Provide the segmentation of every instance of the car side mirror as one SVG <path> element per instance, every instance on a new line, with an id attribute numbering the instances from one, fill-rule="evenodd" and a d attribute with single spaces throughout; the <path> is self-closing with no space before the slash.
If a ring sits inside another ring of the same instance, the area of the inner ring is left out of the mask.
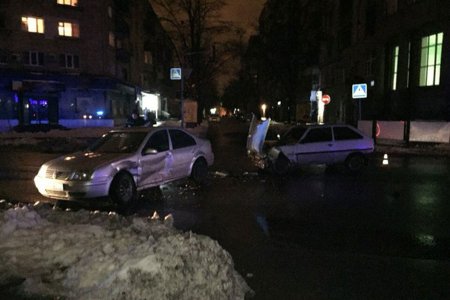
<path id="1" fill-rule="evenodd" d="M 153 154 L 157 154 L 158 152 L 156 149 L 152 148 L 146 148 L 148 149 L 144 149 L 143 154 L 146 155 Z"/>

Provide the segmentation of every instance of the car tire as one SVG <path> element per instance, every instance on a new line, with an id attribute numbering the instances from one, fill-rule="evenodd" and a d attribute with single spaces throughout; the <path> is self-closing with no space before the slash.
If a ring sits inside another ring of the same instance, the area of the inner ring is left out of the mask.
<path id="1" fill-rule="evenodd" d="M 274 172 L 279 175 L 285 175 L 289 172 L 290 168 L 290 160 L 284 155 L 280 153 L 276 160 L 275 161 L 272 166 Z"/>
<path id="2" fill-rule="evenodd" d="M 69 201 L 65 200 L 57 200 L 55 203 L 55 207 L 61 209 L 61 210 L 65 210 L 69 208 L 70 210 L 70 205 Z"/>
<path id="3" fill-rule="evenodd" d="M 202 184 L 206 181 L 208 173 L 208 168 L 206 160 L 204 158 L 200 158 L 195 161 L 195 162 L 192 168 L 191 175 L 192 180 L 196 183 L 198 184 Z"/>
<path id="4" fill-rule="evenodd" d="M 366 158 L 361 154 L 356 153 L 348 156 L 345 162 L 346 169 L 352 172 L 357 172 L 361 170 L 365 167 L 366 163 Z"/>
<path id="5" fill-rule="evenodd" d="M 123 172 L 116 174 L 111 184 L 110 191 L 110 196 L 113 202 L 121 207 L 125 207 L 129 205 L 135 201 L 137 196 L 136 187 L 135 183 L 132 176 L 129 173 Z"/>

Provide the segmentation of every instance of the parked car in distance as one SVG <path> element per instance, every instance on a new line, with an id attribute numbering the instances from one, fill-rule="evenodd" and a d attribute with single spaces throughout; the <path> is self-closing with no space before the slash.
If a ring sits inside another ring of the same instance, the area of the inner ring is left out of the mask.
<path id="1" fill-rule="evenodd" d="M 43 196 L 60 200 L 79 200 L 104 197 L 108 197 L 118 204 L 124 206 L 135 200 L 139 191 L 183 178 L 190 177 L 196 182 L 201 183 L 207 178 L 208 166 L 213 165 L 214 155 L 209 141 L 193 135 L 181 128 L 175 127 L 135 127 L 113 130 L 107 133 L 85 151 L 62 156 L 43 164 L 34 179 L 35 186 Z"/>
<path id="2" fill-rule="evenodd" d="M 221 121 L 221 117 L 217 114 L 212 114 L 208 116 L 208 121 L 211 122 L 219 122 Z"/>
<path id="3" fill-rule="evenodd" d="M 269 168 L 278 174 L 284 174 L 296 167 L 313 164 L 324 164 L 329 165 L 343 163 L 351 171 L 358 171 L 367 165 L 367 155 L 374 151 L 374 142 L 372 138 L 365 136 L 362 132 L 350 125 L 340 124 L 302 125 L 294 126 L 281 136 L 274 146 L 270 147 L 263 152 L 263 144 L 260 139 L 265 139 L 269 121 L 258 125 L 250 126 L 249 139 L 247 145 L 247 149 L 261 168 Z"/>

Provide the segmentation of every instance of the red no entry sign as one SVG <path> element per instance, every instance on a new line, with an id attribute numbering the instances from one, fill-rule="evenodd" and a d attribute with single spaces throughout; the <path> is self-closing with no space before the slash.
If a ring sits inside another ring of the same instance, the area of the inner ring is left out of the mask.
<path id="1" fill-rule="evenodd" d="M 323 94 L 322 97 L 322 102 L 326 105 L 330 103 L 331 101 L 331 99 L 329 95 L 327 94 Z"/>

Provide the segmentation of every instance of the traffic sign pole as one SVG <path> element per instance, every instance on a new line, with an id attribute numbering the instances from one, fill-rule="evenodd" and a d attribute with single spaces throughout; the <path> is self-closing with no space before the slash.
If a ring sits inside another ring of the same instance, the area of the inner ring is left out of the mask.
<path id="1" fill-rule="evenodd" d="M 183 69 L 181 68 L 171 68 L 170 71 L 170 79 L 173 80 L 180 80 L 180 85 L 181 83 L 180 90 L 180 102 L 181 118 L 180 116 L 181 122 L 181 127 L 184 127 L 184 82 Z"/>
<path id="2" fill-rule="evenodd" d="M 184 83 L 183 76 L 181 76 L 181 81 L 180 79 L 181 84 L 180 91 L 181 111 L 181 127 L 184 128 Z"/>
<path id="3" fill-rule="evenodd" d="M 367 84 L 363 83 L 359 84 L 353 84 L 352 87 L 352 97 L 353 99 L 357 99 L 358 103 L 358 109 L 359 113 L 358 120 L 361 120 L 362 118 L 362 102 L 361 104 L 362 100 L 363 99 L 367 98 Z"/>
<path id="4" fill-rule="evenodd" d="M 361 114 L 362 108 L 361 110 L 362 103 L 360 102 L 362 102 L 360 98 L 358 101 L 359 106 L 358 104 L 359 110 L 359 119 L 361 122 Z"/>

